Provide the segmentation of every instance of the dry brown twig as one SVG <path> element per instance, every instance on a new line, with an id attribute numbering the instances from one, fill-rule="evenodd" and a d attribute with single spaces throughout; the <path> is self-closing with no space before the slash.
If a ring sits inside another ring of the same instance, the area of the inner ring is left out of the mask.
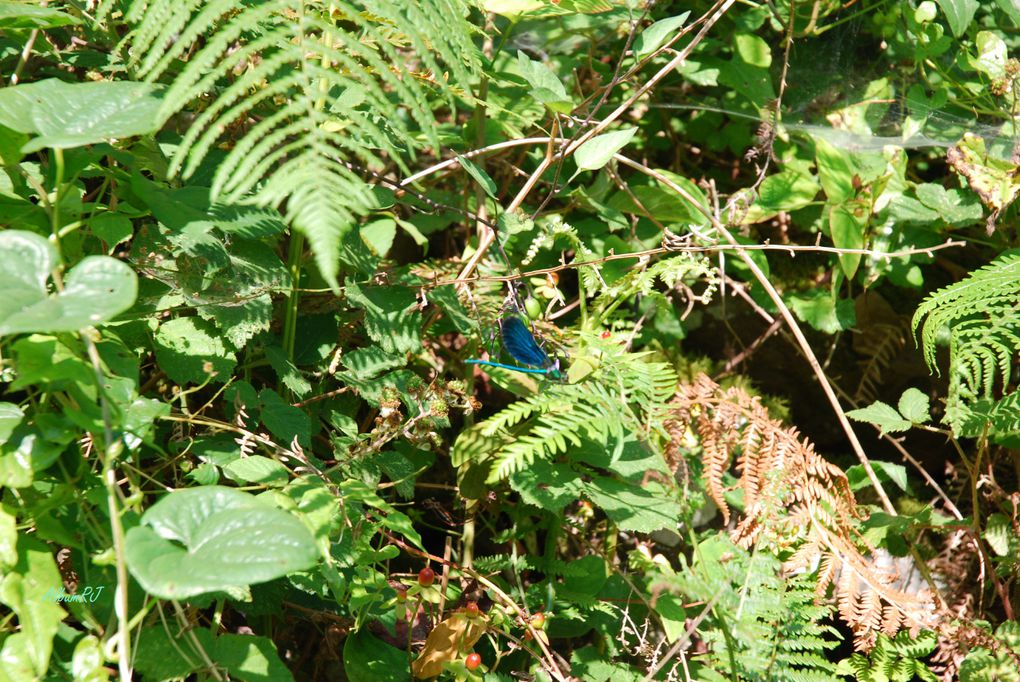
<path id="1" fill-rule="evenodd" d="M 786 567 L 790 570 L 813 570 L 818 567 L 817 590 L 823 596 L 832 585 L 839 613 L 854 632 L 857 648 L 869 649 L 880 631 L 892 636 L 903 626 L 914 632 L 939 626 L 945 613 L 933 592 L 911 592 L 893 584 L 901 577 L 869 560 L 859 547 L 871 548 L 855 530 L 860 512 L 844 472 L 815 453 L 813 446 L 795 430 L 772 418 L 757 398 L 738 387 L 724 389 L 703 374 L 690 384 L 682 385 L 672 403 L 675 415 L 666 425 L 671 437 L 666 459 L 674 466 L 684 458 L 680 448 L 693 431 L 701 446 L 705 488 L 728 524 L 730 516 L 723 481 L 736 452 L 737 485 L 744 493 L 744 514 L 731 532 L 732 540 L 745 548 L 761 542 L 794 552 Z"/>

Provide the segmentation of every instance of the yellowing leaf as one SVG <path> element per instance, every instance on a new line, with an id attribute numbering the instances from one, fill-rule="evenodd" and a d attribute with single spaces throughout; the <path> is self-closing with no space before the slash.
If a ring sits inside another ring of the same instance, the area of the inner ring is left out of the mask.
<path id="1" fill-rule="evenodd" d="M 989 234 L 994 228 L 994 223 L 1000 212 L 1011 204 L 1020 192 L 1019 168 L 1015 159 L 1007 160 L 990 157 L 987 152 L 983 138 L 967 132 L 961 141 L 955 146 L 948 149 L 946 155 L 947 161 L 953 169 L 967 180 L 971 188 L 979 197 L 984 205 L 992 210 L 988 223 Z"/>
<path id="2" fill-rule="evenodd" d="M 422 654 L 412 663 L 412 670 L 416 678 L 425 679 L 437 676 L 442 672 L 444 663 L 453 661 L 471 649 L 486 631 L 487 619 L 481 615 L 471 618 L 462 613 L 456 613 L 439 624 L 429 633 Z"/>

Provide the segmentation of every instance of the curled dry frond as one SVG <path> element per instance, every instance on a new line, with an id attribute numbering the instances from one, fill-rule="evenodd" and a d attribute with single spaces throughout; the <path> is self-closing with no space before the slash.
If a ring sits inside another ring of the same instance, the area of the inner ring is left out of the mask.
<path id="1" fill-rule="evenodd" d="M 693 431 L 701 445 L 705 488 L 728 524 L 732 513 L 725 499 L 724 477 L 735 457 L 737 484 L 744 497 L 744 514 L 731 531 L 734 541 L 745 547 L 762 542 L 793 553 L 786 566 L 790 571 L 817 570 L 818 595 L 827 595 L 831 584 L 841 618 L 853 631 L 858 649 L 870 649 L 880 631 L 892 636 L 903 627 L 915 632 L 938 625 L 938 610 L 929 590 L 902 588 L 898 564 L 881 560 L 855 529 L 861 516 L 844 472 L 817 454 L 811 444 L 795 430 L 772 418 L 758 398 L 737 387 L 725 389 L 702 374 L 693 383 L 682 385 L 673 400 L 674 414 L 666 429 L 674 436 L 666 458 L 673 463 L 683 458 L 679 451 L 682 436 Z"/>

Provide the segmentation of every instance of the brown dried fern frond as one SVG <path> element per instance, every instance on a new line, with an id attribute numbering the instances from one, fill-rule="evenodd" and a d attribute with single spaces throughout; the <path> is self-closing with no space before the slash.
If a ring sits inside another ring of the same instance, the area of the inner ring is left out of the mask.
<path id="1" fill-rule="evenodd" d="M 844 472 L 821 457 L 796 430 L 771 417 L 758 398 L 737 387 L 724 389 L 703 374 L 692 383 L 681 386 L 672 402 L 674 412 L 666 426 L 673 439 L 667 450 L 667 461 L 682 460 L 680 449 L 693 433 L 701 445 L 705 489 L 729 524 L 731 511 L 724 498 L 723 478 L 735 456 L 738 488 L 744 492 L 744 514 L 731 531 L 732 540 L 745 547 L 761 542 L 794 552 L 786 567 L 790 570 L 818 570 L 818 595 L 827 595 L 831 584 L 840 616 L 854 632 L 857 649 L 870 649 L 879 631 L 892 635 L 904 626 L 915 632 L 936 626 L 936 606 L 929 591 L 908 591 L 896 586 L 900 577 L 894 567 L 880 565 L 865 555 L 873 550 L 856 531 L 860 513 Z"/>

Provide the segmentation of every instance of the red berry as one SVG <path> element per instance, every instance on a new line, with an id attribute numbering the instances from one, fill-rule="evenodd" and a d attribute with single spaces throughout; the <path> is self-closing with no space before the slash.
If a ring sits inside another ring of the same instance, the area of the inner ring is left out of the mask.
<path id="1" fill-rule="evenodd" d="M 468 670 L 472 671 L 476 669 L 480 666 L 482 661 L 480 655 L 476 653 L 471 653 L 466 657 L 465 661 L 465 665 Z"/>
<path id="2" fill-rule="evenodd" d="M 545 616 L 542 612 L 538 612 L 531 616 L 530 623 L 534 629 L 539 630 L 543 629 L 545 622 Z"/>
<path id="3" fill-rule="evenodd" d="M 600 337 L 605 340 L 611 338 L 612 334 L 610 330 L 605 330 L 601 332 Z"/>
<path id="4" fill-rule="evenodd" d="M 430 567 L 425 567 L 418 573 L 418 582 L 423 587 L 429 587 L 434 583 L 435 577 L 435 573 Z"/>
<path id="5" fill-rule="evenodd" d="M 465 610 L 468 616 L 473 618 L 478 616 L 480 611 L 477 602 L 470 601 L 465 605 Z"/>

